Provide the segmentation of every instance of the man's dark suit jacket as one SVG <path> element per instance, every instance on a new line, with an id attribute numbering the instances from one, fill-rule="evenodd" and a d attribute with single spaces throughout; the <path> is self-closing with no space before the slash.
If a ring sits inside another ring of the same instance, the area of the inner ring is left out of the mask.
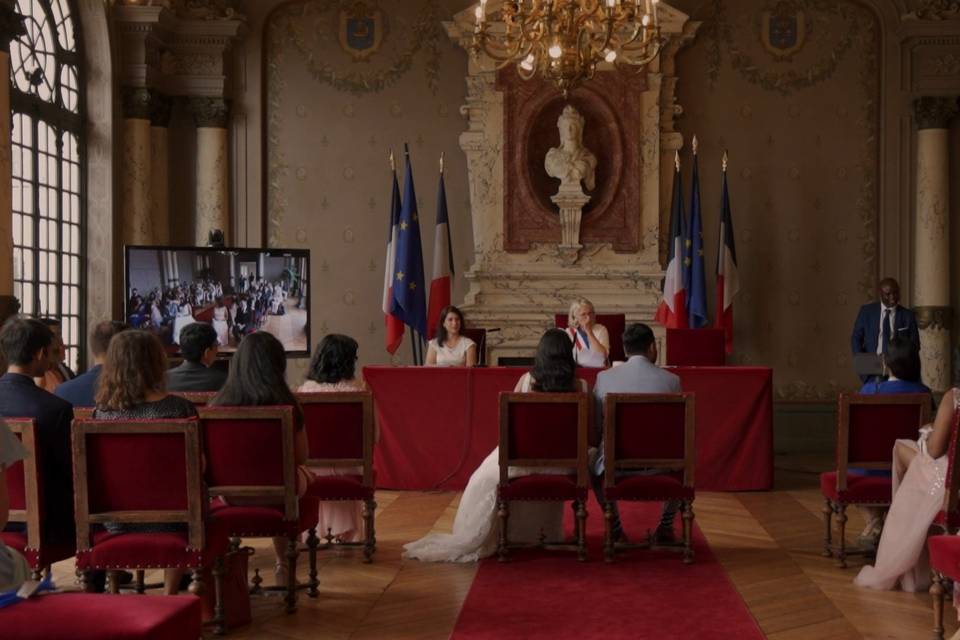
<path id="1" fill-rule="evenodd" d="M 95 406 L 95 397 L 97 385 L 102 366 L 96 365 L 86 372 L 57 386 L 55 390 L 55 395 L 65 400 L 75 407 L 90 407 Z"/>
<path id="2" fill-rule="evenodd" d="M 38 450 L 42 472 L 45 530 L 44 537 L 68 542 L 75 541 L 74 523 L 72 468 L 70 431 L 73 412 L 71 404 L 36 386 L 31 378 L 20 374 L 7 373 L 0 378 L 0 416 L 35 418 L 37 422 L 38 438 Z"/>
<path id="3" fill-rule="evenodd" d="M 880 334 L 881 306 L 880 301 L 861 306 L 855 323 L 851 338 L 851 349 L 853 353 L 876 353 Z M 908 338 L 919 348 L 919 333 L 915 313 L 911 310 L 898 305 L 895 310 L 894 319 L 894 335 Z"/>
<path id="4" fill-rule="evenodd" d="M 219 369 L 209 368 L 199 363 L 185 361 L 179 366 L 167 371 L 166 378 L 167 391 L 219 391 L 226 380 L 227 373 Z"/>

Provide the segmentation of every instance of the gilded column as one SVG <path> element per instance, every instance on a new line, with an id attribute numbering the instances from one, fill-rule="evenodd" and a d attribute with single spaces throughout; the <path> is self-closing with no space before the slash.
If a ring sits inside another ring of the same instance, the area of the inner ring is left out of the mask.
<path id="1" fill-rule="evenodd" d="M 19 311 L 19 303 L 13 295 L 12 207 L 11 135 L 10 74 L 10 41 L 25 33 L 23 17 L 16 13 L 13 0 L 1 0 L 0 5 L 0 76 L 3 80 L 0 84 L 0 322 Z"/>
<path id="2" fill-rule="evenodd" d="M 151 154 L 151 118 L 152 94 L 150 90 L 143 88 L 124 87 L 121 91 L 123 110 L 123 152 L 121 184 L 121 199 L 123 228 L 122 237 L 125 244 L 153 244 L 154 236 L 151 218 L 152 159 Z"/>
<path id="3" fill-rule="evenodd" d="M 949 200 L 949 168 L 948 129 L 950 121 L 959 111 L 956 97 L 923 97 L 914 101 L 914 115 L 917 126 L 917 151 L 914 238 L 914 260 L 913 305 L 917 315 L 920 333 L 923 382 L 935 391 L 943 391 L 949 388 L 951 383 L 950 353 L 951 349 L 950 332 L 952 311 L 950 307 Z"/>
<path id="4" fill-rule="evenodd" d="M 195 242 L 199 245 L 207 244 L 210 231 L 222 230 L 224 243 L 230 244 L 228 133 L 229 106 L 226 100 L 219 98 L 191 98 L 191 106 L 197 128 L 196 206 L 195 229 Z"/>
<path id="5" fill-rule="evenodd" d="M 150 112 L 151 192 L 150 198 L 153 241 L 160 245 L 167 245 L 170 241 L 169 199 L 169 173 L 168 129 L 171 113 L 172 101 L 170 97 L 155 93 Z"/>

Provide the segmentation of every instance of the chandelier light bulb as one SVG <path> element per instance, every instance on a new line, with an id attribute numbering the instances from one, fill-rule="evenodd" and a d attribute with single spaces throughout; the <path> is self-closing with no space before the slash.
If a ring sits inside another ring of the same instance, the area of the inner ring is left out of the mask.
<path id="1" fill-rule="evenodd" d="M 534 61 L 535 59 L 532 53 L 526 56 L 520 64 L 523 69 L 527 71 L 532 71 L 534 67 Z"/>
<path id="2" fill-rule="evenodd" d="M 562 55 L 562 49 L 559 44 L 553 44 L 548 50 L 549 56 L 554 59 L 559 59 Z"/>
<path id="3" fill-rule="evenodd" d="M 609 63 L 612 63 L 617 59 L 617 52 L 611 49 L 606 49 L 604 57 L 605 61 Z"/>
<path id="4" fill-rule="evenodd" d="M 644 14 L 641 20 L 642 26 L 644 27 L 648 27 L 650 23 L 650 18 L 649 14 Z"/>

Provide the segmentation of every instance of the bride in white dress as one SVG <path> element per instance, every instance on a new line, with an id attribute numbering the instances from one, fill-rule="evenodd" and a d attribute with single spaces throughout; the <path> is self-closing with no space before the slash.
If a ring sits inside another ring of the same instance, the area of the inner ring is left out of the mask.
<path id="1" fill-rule="evenodd" d="M 216 331 L 217 336 L 218 346 L 223 347 L 228 346 L 229 325 L 228 322 L 228 310 L 224 303 L 223 299 L 218 297 L 216 300 L 216 306 L 214 307 L 212 325 Z"/>
<path id="2" fill-rule="evenodd" d="M 454 522 L 452 534 L 432 533 L 418 540 L 404 545 L 404 557 L 435 562 L 472 562 L 491 555 L 496 549 L 499 522 L 496 513 L 497 486 L 499 481 L 499 449 L 495 448 L 471 476 L 461 498 Z M 587 391 L 586 381 L 574 378 L 575 367 L 568 337 L 564 331 L 552 328 L 546 332 L 539 342 L 533 370 L 520 377 L 514 392 L 530 392 Z M 525 543 L 536 542 L 541 539 L 541 531 L 546 540 L 559 540 L 563 538 L 563 502 L 514 502 L 510 506 L 509 531 L 511 541 Z M 508 474 L 512 477 L 548 472 L 544 468 L 530 469 L 513 467 Z"/>

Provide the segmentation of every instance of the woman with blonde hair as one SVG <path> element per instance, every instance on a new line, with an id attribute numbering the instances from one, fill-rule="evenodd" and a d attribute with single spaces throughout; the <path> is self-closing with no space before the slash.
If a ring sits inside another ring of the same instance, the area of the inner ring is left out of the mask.
<path id="1" fill-rule="evenodd" d="M 595 368 L 602 368 L 607 364 L 610 345 L 609 331 L 602 325 L 597 323 L 593 304 L 587 298 L 576 298 L 571 304 L 568 319 L 567 333 L 573 343 L 573 353 L 574 359 L 579 366 Z"/>

